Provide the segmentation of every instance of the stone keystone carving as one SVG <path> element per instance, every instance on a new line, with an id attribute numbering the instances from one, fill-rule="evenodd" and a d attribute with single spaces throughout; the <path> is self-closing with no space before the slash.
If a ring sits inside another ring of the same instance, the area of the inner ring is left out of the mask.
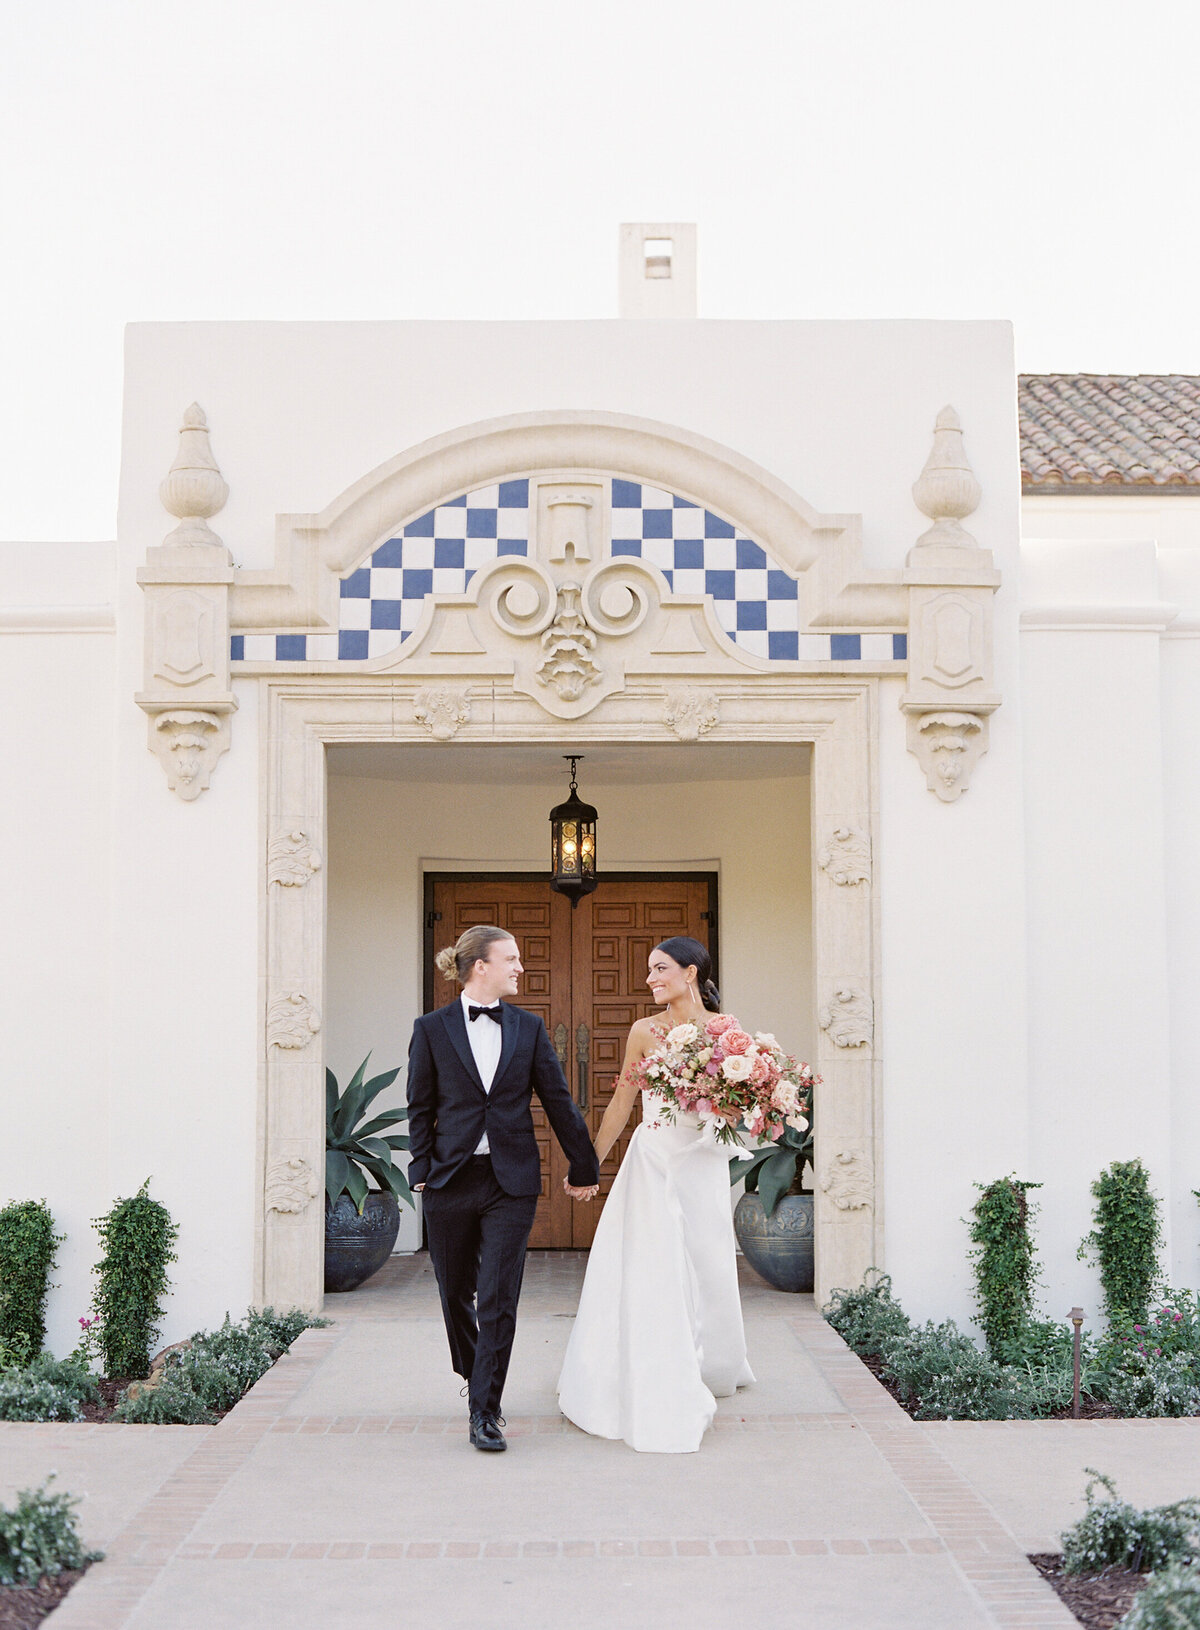
<path id="1" fill-rule="evenodd" d="M 837 1209 L 846 1211 L 872 1208 L 873 1203 L 874 1178 L 871 1161 L 861 1149 L 843 1149 L 835 1153 L 820 1181 L 820 1187 Z"/>
<path id="2" fill-rule="evenodd" d="M 538 681 L 554 688 L 565 701 L 578 701 L 588 686 L 599 682 L 600 670 L 593 658 L 598 638 L 588 625 L 580 607 L 581 586 L 570 581 L 559 588 L 558 609 L 552 623 L 541 636 L 541 647 L 544 655 L 536 670 Z"/>
<path id="3" fill-rule="evenodd" d="M 321 1021 L 316 1009 L 302 992 L 294 991 L 279 995 L 271 1001 L 267 1016 L 267 1044 L 288 1050 L 303 1049 L 321 1029 Z"/>
<path id="4" fill-rule="evenodd" d="M 441 689 L 434 687 L 424 687 L 415 694 L 413 705 L 414 719 L 428 729 L 436 741 L 450 741 L 459 728 L 470 722 L 471 712 L 468 690 Z"/>
<path id="5" fill-rule="evenodd" d="M 277 832 L 271 839 L 268 846 L 268 882 L 287 887 L 302 887 L 322 866 L 321 856 L 301 829 Z"/>
<path id="6" fill-rule="evenodd" d="M 836 987 L 820 1010 L 818 1016 L 820 1027 L 826 1031 L 834 1045 L 840 1048 L 851 1048 L 871 1044 L 873 1035 L 873 1011 L 871 999 L 867 994 L 851 984 L 847 983 Z"/>
<path id="7" fill-rule="evenodd" d="M 859 829 L 846 826 L 836 827 L 818 853 L 818 864 L 836 885 L 849 886 L 871 882 L 871 851 L 869 837 Z"/>
<path id="8" fill-rule="evenodd" d="M 221 541 L 208 525 L 208 520 L 223 508 L 228 498 L 229 490 L 211 450 L 206 415 L 197 403 L 192 403 L 184 413 L 179 433 L 179 445 L 175 459 L 159 490 L 163 506 L 181 522 L 164 541 L 172 545 L 199 546 L 219 546 Z"/>
<path id="9" fill-rule="evenodd" d="M 917 548 L 934 546 L 977 547 L 975 539 L 959 524 L 979 506 L 982 489 L 966 458 L 959 415 L 949 404 L 937 414 L 931 452 L 912 491 L 917 507 L 935 523 L 917 541 Z"/>
<path id="10" fill-rule="evenodd" d="M 303 1212 L 320 1191 L 318 1180 L 310 1162 L 302 1157 L 293 1157 L 274 1161 L 267 1171 L 265 1186 L 265 1204 L 267 1210 L 288 1214 L 298 1214 Z"/>
<path id="11" fill-rule="evenodd" d="M 663 718 L 666 725 L 673 730 L 681 741 L 695 741 L 718 724 L 720 717 L 720 702 L 713 692 L 696 688 L 673 691 L 666 696 Z"/>
<path id="12" fill-rule="evenodd" d="M 954 801 L 967 789 L 971 772 L 987 745 L 985 720 L 972 713 L 953 711 L 939 711 L 910 716 L 908 724 L 909 746 L 925 771 L 928 787 L 943 801 Z"/>
<path id="13" fill-rule="evenodd" d="M 186 801 L 193 801 L 208 787 L 215 762 L 228 746 L 228 716 L 205 711 L 177 709 L 158 712 L 153 719 L 154 744 L 166 770 L 168 787 Z"/>

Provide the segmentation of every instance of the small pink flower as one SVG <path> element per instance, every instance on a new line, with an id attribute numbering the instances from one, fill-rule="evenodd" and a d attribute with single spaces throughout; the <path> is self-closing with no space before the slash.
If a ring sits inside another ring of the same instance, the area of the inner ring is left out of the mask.
<path id="1" fill-rule="evenodd" d="M 705 1066 L 705 1073 L 710 1076 L 715 1076 L 719 1074 L 720 1066 L 715 1058 Z"/>
<path id="2" fill-rule="evenodd" d="M 1174 1314 L 1174 1322 L 1179 1322 L 1183 1316 L 1179 1313 Z"/>
<path id="3" fill-rule="evenodd" d="M 768 1135 L 772 1141 L 778 1141 L 782 1135 L 784 1128 L 782 1124 L 776 1123 L 768 1123 L 766 1130 Z"/>
<path id="4" fill-rule="evenodd" d="M 693 1107 L 694 1111 L 699 1115 L 709 1115 L 713 1113 L 713 1103 L 711 1099 L 703 1097 L 695 1100 Z"/>

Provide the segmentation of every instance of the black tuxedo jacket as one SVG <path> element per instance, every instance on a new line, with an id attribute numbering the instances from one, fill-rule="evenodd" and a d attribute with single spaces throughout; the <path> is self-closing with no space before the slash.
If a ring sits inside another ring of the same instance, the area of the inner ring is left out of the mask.
<path id="1" fill-rule="evenodd" d="M 417 1019 L 410 1044 L 407 1086 L 410 1144 L 409 1182 L 441 1188 L 474 1152 L 486 1130 L 494 1175 L 507 1194 L 529 1196 L 541 1193 L 540 1158 L 531 1115 L 532 1094 L 536 1093 L 569 1163 L 569 1180 L 575 1187 L 598 1183 L 598 1165 L 585 1122 L 572 1097 L 544 1024 L 534 1013 L 501 1003 L 502 1051 L 490 1093 L 485 1092 L 469 1043 L 462 1002 L 457 1000 Z M 480 1016 L 476 1024 L 496 1022 Z"/>

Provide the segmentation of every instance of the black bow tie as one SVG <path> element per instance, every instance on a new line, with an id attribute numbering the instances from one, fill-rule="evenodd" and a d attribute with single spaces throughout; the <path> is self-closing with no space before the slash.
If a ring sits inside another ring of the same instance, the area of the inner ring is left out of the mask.
<path id="1" fill-rule="evenodd" d="M 485 1015 L 500 1023 L 502 1022 L 500 1005 L 490 1006 L 478 1006 L 468 1004 L 468 1010 L 469 1018 L 472 1022 L 480 1016 Z"/>

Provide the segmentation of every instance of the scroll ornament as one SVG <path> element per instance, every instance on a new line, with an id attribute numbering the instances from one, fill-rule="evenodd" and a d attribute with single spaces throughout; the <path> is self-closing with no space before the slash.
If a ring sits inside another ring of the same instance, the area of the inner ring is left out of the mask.
<path id="1" fill-rule="evenodd" d="M 840 826 L 835 828 L 817 854 L 818 865 L 828 875 L 832 882 L 840 886 L 852 886 L 871 883 L 871 850 L 869 837 L 859 829 L 847 826 Z"/>
<path id="2" fill-rule="evenodd" d="M 320 1185 L 310 1162 L 301 1156 L 276 1160 L 268 1169 L 265 1186 L 265 1204 L 267 1210 L 288 1214 L 298 1214 L 303 1212 L 320 1191 Z"/>
<path id="3" fill-rule="evenodd" d="M 873 1036 L 873 1010 L 870 996 L 848 983 L 835 988 L 827 1001 L 819 1010 L 818 1018 L 821 1029 L 827 1033 L 834 1045 L 840 1048 L 853 1048 L 870 1044 Z"/>
<path id="4" fill-rule="evenodd" d="M 874 1180 L 871 1161 L 863 1151 L 856 1149 L 844 1149 L 836 1152 L 820 1181 L 820 1187 L 838 1210 L 846 1211 L 870 1208 L 873 1204 Z"/>
<path id="5" fill-rule="evenodd" d="M 268 846 L 268 882 L 287 887 L 302 887 L 322 866 L 321 854 L 309 841 L 303 829 L 279 831 L 271 839 Z"/>
<path id="6" fill-rule="evenodd" d="M 301 991 L 290 991 L 274 998 L 270 1004 L 267 1017 L 267 1044 L 286 1050 L 304 1049 L 321 1028 L 320 1018 L 315 1008 Z"/>
<path id="7" fill-rule="evenodd" d="M 713 692 L 696 688 L 687 688 L 670 692 L 665 698 L 664 721 L 681 741 L 695 741 L 702 735 L 713 729 L 720 721 L 720 702 Z"/>

